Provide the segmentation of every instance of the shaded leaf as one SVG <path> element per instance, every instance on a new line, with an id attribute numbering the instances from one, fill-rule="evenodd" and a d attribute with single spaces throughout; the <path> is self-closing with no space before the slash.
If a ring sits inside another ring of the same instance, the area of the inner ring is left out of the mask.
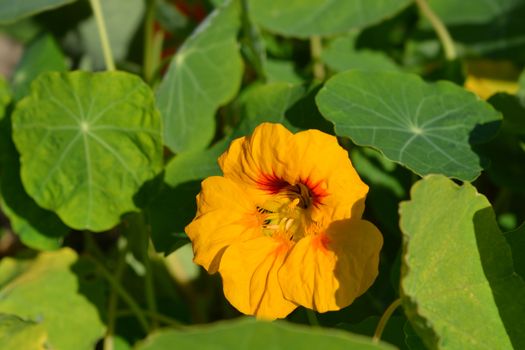
<path id="1" fill-rule="evenodd" d="M 371 25 L 395 14 L 410 2 L 406 0 L 369 0 L 341 1 L 319 0 L 251 0 L 251 10 L 254 20 L 267 29 L 282 35 L 304 38 L 314 35 L 328 35 L 345 32 L 355 28 L 359 28 Z"/>
<path id="2" fill-rule="evenodd" d="M 467 183 L 460 187 L 450 180 L 442 176 L 429 176 L 414 185 L 411 192 L 411 200 L 401 204 L 400 212 L 401 216 L 400 225 L 404 235 L 404 254 L 401 287 L 405 312 L 416 332 L 429 348 L 450 349 L 500 349 L 523 348 L 525 344 L 525 334 L 521 320 L 525 312 L 525 304 L 515 302 L 525 298 L 525 281 L 515 273 L 510 249 L 497 225 L 494 213 L 487 199 L 478 193 L 474 187 Z"/>
<path id="3" fill-rule="evenodd" d="M 438 173 L 464 180 L 474 180 L 482 169 L 480 158 L 470 145 L 488 141 L 496 133 L 501 116 L 488 104 L 480 100 L 474 95 L 451 83 L 443 81 L 432 84 L 425 83 L 417 76 L 410 74 L 387 72 L 348 71 L 336 75 L 326 83 L 317 96 L 317 103 L 323 116 L 334 123 L 337 135 L 350 137 L 357 145 L 371 146 L 381 151 L 386 157 L 407 167 L 419 175 Z"/>
<path id="4" fill-rule="evenodd" d="M 511 248 L 515 271 L 523 278 L 525 278 L 525 254 L 522 253 L 525 251 L 525 224 L 522 224 L 520 227 L 512 231 L 505 233 L 505 237 L 508 243 Z"/>
<path id="5" fill-rule="evenodd" d="M 403 327 L 407 320 L 402 316 L 392 316 L 388 321 L 382 334 L 381 339 L 383 341 L 395 345 L 399 350 L 408 349 L 405 344 L 405 340 L 403 332 Z M 358 323 L 343 323 L 338 325 L 338 328 L 343 329 L 355 334 L 363 335 L 369 337 L 373 337 L 375 331 L 378 325 L 380 318 L 379 316 L 371 316 Z"/>
<path id="6" fill-rule="evenodd" d="M 84 261 L 79 261 L 75 252 L 67 248 L 58 251 L 42 253 L 34 259 L 22 259 L 4 258 L 0 264 L 0 313 L 7 313 L 17 315 L 24 319 L 40 323 L 47 332 L 49 347 L 55 349 L 79 349 L 92 350 L 97 341 L 104 333 L 105 328 L 101 320 L 96 307 L 92 302 L 97 301 L 102 301 L 101 296 L 103 292 L 99 279 L 85 278 L 93 273 Z M 78 330 L 82 332 L 80 337 Z"/>
<path id="7" fill-rule="evenodd" d="M 166 331 L 153 334 L 138 346 L 136 350 L 157 350 L 172 349 L 174 343 L 181 348 L 218 349 L 248 349 L 252 350 L 275 349 L 307 349 L 326 348 L 334 350 L 341 349 L 393 349 L 395 348 L 384 343 L 373 343 L 370 338 L 334 330 L 313 328 L 295 325 L 284 322 L 277 322 L 269 323 L 246 318 L 233 321 L 219 323 L 206 328 L 195 329 L 190 331 Z"/>
<path id="8" fill-rule="evenodd" d="M 34 15 L 40 12 L 48 10 L 68 4 L 77 0 L 25 0 L 21 1 L 5 0 L 0 0 L 0 24 L 12 23 L 26 17 Z"/>
<path id="9" fill-rule="evenodd" d="M 31 95 L 18 104 L 13 116 L 13 138 L 21 157 L 21 175 L 24 186 L 30 196 L 43 208 L 54 210 L 67 225 L 74 228 L 96 231 L 106 230 L 118 223 L 122 214 L 137 209 L 132 198 L 144 182 L 152 178 L 162 169 L 162 146 L 160 118 L 154 104 L 153 95 L 148 86 L 135 76 L 121 72 L 90 73 L 84 72 L 42 74 L 33 84 Z"/>
<path id="10" fill-rule="evenodd" d="M 215 131 L 214 115 L 219 106 L 224 104 L 234 97 L 240 85 L 243 68 L 243 64 L 236 39 L 240 24 L 238 1 L 230 1 L 224 6 L 214 11 L 195 31 L 186 41 L 173 58 L 167 72 L 157 92 L 157 102 L 164 121 L 164 128 L 165 144 L 173 151 L 177 153 L 185 151 L 204 149 L 211 141 Z"/>

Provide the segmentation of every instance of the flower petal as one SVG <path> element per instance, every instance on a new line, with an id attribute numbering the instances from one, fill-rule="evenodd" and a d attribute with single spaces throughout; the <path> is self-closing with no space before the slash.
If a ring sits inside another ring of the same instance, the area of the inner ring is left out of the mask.
<path id="1" fill-rule="evenodd" d="M 270 237 L 261 237 L 252 240 L 231 245 L 225 251 L 220 264 L 219 271 L 222 277 L 225 296 L 234 307 L 245 314 L 254 315 L 258 318 L 269 319 L 284 318 L 298 306 L 284 298 L 278 280 L 278 271 L 281 267 L 291 244 L 285 241 L 274 239 Z"/>
<path id="2" fill-rule="evenodd" d="M 329 226 L 325 233 L 303 238 L 293 247 L 279 273 L 279 281 L 286 299 L 319 312 L 338 310 L 351 304 L 355 298 L 364 293 L 372 284 L 378 273 L 379 254 L 382 244 L 382 236 L 376 227 L 368 221 L 351 219 L 336 221 Z"/>
<path id="3" fill-rule="evenodd" d="M 225 248 L 232 243 L 247 240 L 262 235 L 261 227 L 255 205 L 245 192 L 241 190 L 235 182 L 219 176 L 214 176 L 203 181 L 201 193 L 197 197 L 198 210 L 196 217 L 184 230 L 192 242 L 194 254 L 194 261 L 205 268 L 210 273 L 215 273 L 218 269 L 220 260 Z"/>

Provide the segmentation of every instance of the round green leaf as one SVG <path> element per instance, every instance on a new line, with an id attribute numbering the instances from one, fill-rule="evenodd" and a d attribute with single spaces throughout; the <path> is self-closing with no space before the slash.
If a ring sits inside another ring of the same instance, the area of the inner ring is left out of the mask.
<path id="1" fill-rule="evenodd" d="M 305 38 L 314 35 L 329 35 L 348 31 L 355 28 L 359 28 L 367 26 L 394 15 L 408 4 L 409 0 L 344 0 L 340 1 L 326 0 L 251 0 L 250 5 L 251 13 L 254 19 L 265 28 L 283 35 Z"/>
<path id="2" fill-rule="evenodd" d="M 158 89 L 157 96 L 158 105 L 164 120 L 164 134 L 166 146 L 176 153 L 204 149 L 211 141 L 215 132 L 215 123 L 214 116 L 217 109 L 234 97 L 238 90 L 241 82 L 243 65 L 236 39 L 240 24 L 238 1 L 230 1 L 222 7 L 216 10 L 202 23 L 177 52 L 173 58 L 166 74 Z"/>
<path id="3" fill-rule="evenodd" d="M 42 75 L 33 83 L 30 96 L 22 100 L 18 105 L 13 116 L 13 138 L 21 158 L 21 177 L 26 191 L 41 206 L 55 211 L 66 224 L 73 228 L 100 231 L 106 230 L 118 223 L 122 214 L 137 209 L 132 198 L 144 182 L 152 178 L 162 169 L 162 158 L 161 120 L 155 106 L 152 92 L 138 77 L 122 72 L 89 73 L 84 72 L 67 73 L 49 73 Z"/>
<path id="4" fill-rule="evenodd" d="M 178 348 L 187 349 L 194 348 L 202 350 L 236 349 L 241 350 L 320 349 L 342 350 L 355 349 L 366 350 L 393 349 L 395 348 L 385 343 L 373 343 L 371 339 L 362 336 L 340 331 L 293 325 L 285 322 L 263 322 L 245 318 L 236 321 L 224 322 L 205 328 L 196 328 L 192 330 L 178 331 L 165 331 L 152 335 L 138 346 L 136 350 L 166 350 L 173 349 L 175 343 Z"/>
<path id="5" fill-rule="evenodd" d="M 103 336 L 105 329 L 96 306 L 102 307 L 105 303 L 101 296 L 104 292 L 101 280 L 92 277 L 94 271 L 92 266 L 86 265 L 85 261 L 79 260 L 75 252 L 67 247 L 59 251 L 42 253 L 34 259 L 22 259 L 4 258 L 0 264 L 0 313 L 14 314 L 26 320 L 40 323 L 47 333 L 49 346 L 47 348 L 60 350 L 64 349 L 93 350 L 99 338 Z"/>
<path id="6" fill-rule="evenodd" d="M 525 312 L 525 283 L 515 272 L 510 248 L 498 227 L 494 213 L 487 199 L 468 183 L 460 187 L 450 180 L 442 176 L 430 176 L 414 184 L 411 193 L 411 200 L 401 204 L 400 211 L 404 245 L 402 268 L 401 292 L 406 314 L 415 330 L 430 349 L 521 349 L 525 347 L 525 334 L 523 326 L 523 316 Z"/>
<path id="7" fill-rule="evenodd" d="M 317 103 L 323 116 L 334 123 L 336 135 L 349 137 L 358 145 L 371 146 L 381 151 L 386 157 L 407 167 L 419 175 L 438 173 L 468 181 L 475 179 L 482 169 L 479 156 L 472 148 L 472 144 L 484 142 L 490 139 L 495 133 L 502 117 L 487 103 L 482 101 L 473 94 L 449 82 L 426 83 L 416 75 L 393 72 L 347 71 L 336 75 L 326 83 L 317 96 Z"/>

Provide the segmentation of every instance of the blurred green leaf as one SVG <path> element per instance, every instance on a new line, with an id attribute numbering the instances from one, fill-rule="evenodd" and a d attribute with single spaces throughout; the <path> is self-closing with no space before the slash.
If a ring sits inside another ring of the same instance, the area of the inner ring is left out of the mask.
<path id="1" fill-rule="evenodd" d="M 84 261 L 80 261 L 75 252 L 67 247 L 59 251 L 42 253 L 33 259 L 22 259 L 4 258 L 0 264 L 0 313 L 7 313 L 16 315 L 26 320 L 30 320 L 39 323 L 47 331 L 49 348 L 56 349 L 65 349 L 92 350 L 99 338 L 103 336 L 105 329 L 97 309 L 98 302 L 104 302 L 102 298 L 104 291 L 99 279 L 93 279 L 93 268 Z"/>
<path id="2" fill-rule="evenodd" d="M 404 326 L 403 329 L 405 337 L 405 343 L 410 350 L 427 350 L 427 348 L 424 344 L 420 337 L 416 334 L 409 322 L 407 321 Z"/>
<path id="3" fill-rule="evenodd" d="M 294 62 L 290 61 L 273 59 L 267 59 L 265 67 L 267 78 L 267 83 L 278 82 L 286 82 L 294 84 L 298 84 L 304 82 L 300 75 L 296 72 Z"/>
<path id="4" fill-rule="evenodd" d="M 309 0 L 251 0 L 251 10 L 254 20 L 267 29 L 282 35 L 304 38 L 314 35 L 329 35 L 346 32 L 352 29 L 364 27 L 380 21 L 395 14 L 410 3 L 406 0 L 365 0 L 343 1 Z"/>
<path id="5" fill-rule="evenodd" d="M 420 77 L 410 74 L 390 72 L 349 71 L 336 75 L 326 83 L 317 96 L 317 103 L 322 114 L 329 120 L 334 122 L 337 135 L 350 137 L 357 145 L 371 146 L 381 151 L 387 158 L 403 165 L 420 175 L 438 173 L 464 180 L 474 180 L 482 169 L 479 158 L 470 145 L 488 141 L 496 133 L 501 116 L 488 104 L 480 100 L 474 95 L 451 83 L 443 81 L 433 84 L 425 83 Z"/>
<path id="6" fill-rule="evenodd" d="M 164 121 L 164 128 L 165 144 L 173 151 L 177 153 L 184 151 L 194 151 L 205 148 L 211 141 L 215 132 L 215 126 L 214 115 L 218 107 L 232 99 L 238 91 L 241 81 L 243 65 L 236 39 L 240 24 L 239 1 L 230 1 L 222 7 L 214 11 L 195 31 L 186 41 L 173 58 L 166 74 L 157 92 L 157 102 Z"/>
<path id="7" fill-rule="evenodd" d="M 485 144 L 480 147 L 482 154 L 490 160 L 490 165 L 486 170 L 491 179 L 499 186 L 506 187 L 518 192 L 525 193 L 525 148 L 523 147 L 525 140 L 525 108 L 515 96 L 499 93 L 490 98 L 489 101 L 495 108 L 503 114 L 503 121 L 501 129 L 496 138 Z"/>
<path id="8" fill-rule="evenodd" d="M 342 349 L 395 349 L 385 343 L 374 343 L 368 338 L 339 331 L 300 326 L 284 322 L 264 322 L 246 318 L 234 321 L 224 322 L 205 328 L 196 328 L 190 331 L 165 331 L 154 334 L 149 337 L 138 346 L 136 350 L 165 350 L 172 349 L 175 343 L 180 348 L 198 348 L 203 350 L 220 349 L 258 350 L 269 349 L 316 349 L 325 348 L 333 350 Z"/>
<path id="9" fill-rule="evenodd" d="M 64 55 L 51 35 L 46 34 L 36 38 L 28 44 L 25 49 L 22 57 L 15 70 L 12 82 L 14 99 L 19 100 L 29 93 L 30 83 L 42 73 L 49 71 L 65 71 L 67 68 Z"/>
<path id="10" fill-rule="evenodd" d="M 351 69 L 370 70 L 376 70 L 397 71 L 400 69 L 393 60 L 381 52 L 369 50 L 356 50 L 354 47 L 354 38 L 351 36 L 342 36 L 332 41 L 322 52 L 321 58 L 326 65 L 335 72 L 339 72 Z"/>
<path id="11" fill-rule="evenodd" d="M 522 321 L 525 310 L 525 303 L 518 302 L 525 299 L 525 281 L 515 273 L 510 249 L 496 222 L 494 213 L 488 200 L 471 185 L 467 183 L 460 187 L 450 180 L 442 176 L 430 176 L 414 184 L 411 193 L 411 200 L 401 204 L 400 211 L 401 216 L 400 225 L 404 235 L 404 252 L 401 287 L 405 312 L 415 330 L 429 348 L 450 349 L 519 349 L 525 347 L 525 336 Z"/>
<path id="12" fill-rule="evenodd" d="M 143 19 L 143 15 L 145 7 L 143 0 L 104 0 L 100 2 L 107 29 L 108 37 L 114 59 L 118 62 L 123 61 L 127 55 L 130 44 Z M 95 69 L 105 68 L 103 54 L 96 22 L 94 17 L 90 17 L 89 19 L 81 23 L 79 27 L 80 35 L 86 52 L 91 62 L 90 62 Z"/>
<path id="13" fill-rule="evenodd" d="M 6 108 L 9 103 L 10 103 L 11 99 L 11 93 L 8 85 L 4 78 L 0 76 L 0 122 L 5 116 Z"/>
<path id="14" fill-rule="evenodd" d="M 525 224 L 523 224 L 515 230 L 508 232 L 504 234 L 507 241 L 511 248 L 514 263 L 514 267 L 517 273 L 523 278 L 525 278 L 525 254 L 522 253 L 525 251 Z"/>
<path id="15" fill-rule="evenodd" d="M 405 343 L 405 339 L 403 331 L 403 325 L 407 322 L 405 317 L 399 316 L 392 316 L 388 321 L 381 337 L 382 341 L 395 345 L 399 350 L 408 349 Z M 346 330 L 352 333 L 370 337 L 373 336 L 379 322 L 380 318 L 379 316 L 371 316 L 360 322 L 352 324 L 350 323 L 343 323 L 338 325 L 338 328 Z"/>
<path id="16" fill-rule="evenodd" d="M 28 193 L 40 206 L 55 211 L 64 222 L 70 227 L 95 231 L 107 230 L 118 223 L 122 214 L 137 209 L 132 199 L 141 186 L 161 171 L 162 163 L 161 119 L 155 107 L 153 95 L 148 86 L 135 76 L 121 72 L 92 73 L 83 72 L 63 73 L 45 73 L 33 82 L 31 95 L 19 102 L 13 116 L 13 138 L 21 157 L 21 179 Z"/>
<path id="17" fill-rule="evenodd" d="M 0 314 L 0 348 L 8 350 L 10 349 L 39 350 L 46 350 L 47 334 L 42 324 L 31 321 L 26 321 L 15 315 L 4 314 Z"/>
<path id="18" fill-rule="evenodd" d="M 5 24 L 15 22 L 25 17 L 31 16 L 43 11 L 50 10 L 73 2 L 77 0 L 4 0 L 0 0 L 0 24 Z"/>

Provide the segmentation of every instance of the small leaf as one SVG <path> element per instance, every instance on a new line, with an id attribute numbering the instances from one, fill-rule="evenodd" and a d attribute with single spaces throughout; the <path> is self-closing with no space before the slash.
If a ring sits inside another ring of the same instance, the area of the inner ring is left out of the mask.
<path id="1" fill-rule="evenodd" d="M 13 23 L 25 17 L 31 16 L 43 11 L 49 10 L 58 7 L 74 2 L 75 0 L 25 0 L 21 1 L 5 0 L 0 0 L 0 24 Z"/>
<path id="2" fill-rule="evenodd" d="M 42 253 L 34 259 L 22 259 L 4 258 L 0 264 L 0 313 L 15 314 L 26 320 L 40 323 L 47 332 L 48 336 L 49 348 L 56 349 L 68 349 L 89 350 L 94 349 L 95 343 L 104 333 L 105 328 L 95 305 L 104 306 L 102 297 L 104 293 L 103 286 L 98 279 L 86 278 L 93 273 L 93 268 L 79 260 L 75 252 L 67 247 L 59 251 Z"/>
<path id="3" fill-rule="evenodd" d="M 172 60 L 167 72 L 157 92 L 157 102 L 164 121 L 164 128 L 165 144 L 173 151 L 177 153 L 185 151 L 204 149 L 212 140 L 215 130 L 214 115 L 219 106 L 223 105 L 234 97 L 239 88 L 243 69 L 243 65 L 236 39 L 240 24 L 238 1 L 230 1 L 224 6 L 214 11 L 196 30 L 178 51 Z"/>
<path id="4" fill-rule="evenodd" d="M 44 35 L 36 38 L 25 48 L 23 56 L 17 66 L 13 76 L 13 94 L 15 100 L 19 100 L 29 93 L 30 83 L 40 74 L 49 71 L 64 71 L 67 69 L 64 55 L 51 35 Z"/>
<path id="5" fill-rule="evenodd" d="M 0 314 L 0 348 L 8 350 L 10 349 L 39 350 L 46 350 L 47 334 L 44 327 L 40 324 L 32 321 L 26 321 L 15 315 L 4 314 Z"/>
<path id="6" fill-rule="evenodd" d="M 144 183 L 160 172 L 162 164 L 162 146 L 160 117 L 155 107 L 153 95 L 148 86 L 135 76 L 120 72 L 93 73 L 75 72 L 71 73 L 49 73 L 41 75 L 33 84 L 31 95 L 18 104 L 13 116 L 13 138 L 21 158 L 21 177 L 26 191 L 43 208 L 54 210 L 67 225 L 74 228 L 101 231 L 109 229 L 118 223 L 122 214 L 137 209 L 132 198 Z"/>
<path id="7" fill-rule="evenodd" d="M 370 70 L 378 70 L 397 71 L 400 69 L 393 60 L 381 52 L 368 50 L 355 50 L 354 36 L 343 36 L 332 41 L 327 48 L 322 51 L 321 57 L 324 63 L 335 72 L 339 72 L 351 69 Z"/>
<path id="8" fill-rule="evenodd" d="M 397 13 L 410 2 L 406 0 L 364 0 L 342 1 L 310 0 L 251 0 L 250 9 L 254 20 L 267 29 L 282 35 L 304 38 L 314 35 L 329 35 L 346 32 L 352 29 L 365 27 L 380 21 Z"/>
<path id="9" fill-rule="evenodd" d="M 472 149 L 471 144 L 486 142 L 495 134 L 501 116 L 488 104 L 480 100 L 474 95 L 451 83 L 443 81 L 432 84 L 425 83 L 417 75 L 393 72 L 348 71 L 336 75 L 326 83 L 317 96 L 317 103 L 323 116 L 334 123 L 337 135 L 350 137 L 357 145 L 371 146 L 381 151 L 386 157 L 407 167 L 419 175 L 438 173 L 468 181 L 475 179 L 482 169 L 480 158 Z"/>
<path id="10" fill-rule="evenodd" d="M 3 77 L 0 77 L 0 121 L 5 117 L 5 113 L 7 105 L 8 105 L 11 100 L 11 93 L 7 84 L 7 83 Z"/>
<path id="11" fill-rule="evenodd" d="M 521 302 L 525 297 L 525 281 L 515 273 L 510 249 L 496 222 L 495 215 L 487 199 L 468 183 L 460 187 L 450 180 L 442 176 L 430 176 L 413 185 L 410 201 L 402 203 L 400 209 L 400 226 L 403 233 L 404 246 L 401 289 L 405 312 L 416 332 L 429 348 L 448 349 L 520 349 L 525 347 L 525 334 L 522 321 L 525 313 L 525 304 Z"/>
<path id="12" fill-rule="evenodd" d="M 197 328 L 190 331 L 167 331 L 159 332 L 150 336 L 138 346 L 136 350 L 165 350 L 172 349 L 174 344 L 181 348 L 217 349 L 262 350 L 272 349 L 276 350 L 295 349 L 324 349 L 339 350 L 358 349 L 362 350 L 385 349 L 395 349 L 386 343 L 373 343 L 370 338 L 339 331 L 294 325 L 286 322 L 263 322 L 245 318 L 233 321 L 222 322 L 206 328 Z"/>

